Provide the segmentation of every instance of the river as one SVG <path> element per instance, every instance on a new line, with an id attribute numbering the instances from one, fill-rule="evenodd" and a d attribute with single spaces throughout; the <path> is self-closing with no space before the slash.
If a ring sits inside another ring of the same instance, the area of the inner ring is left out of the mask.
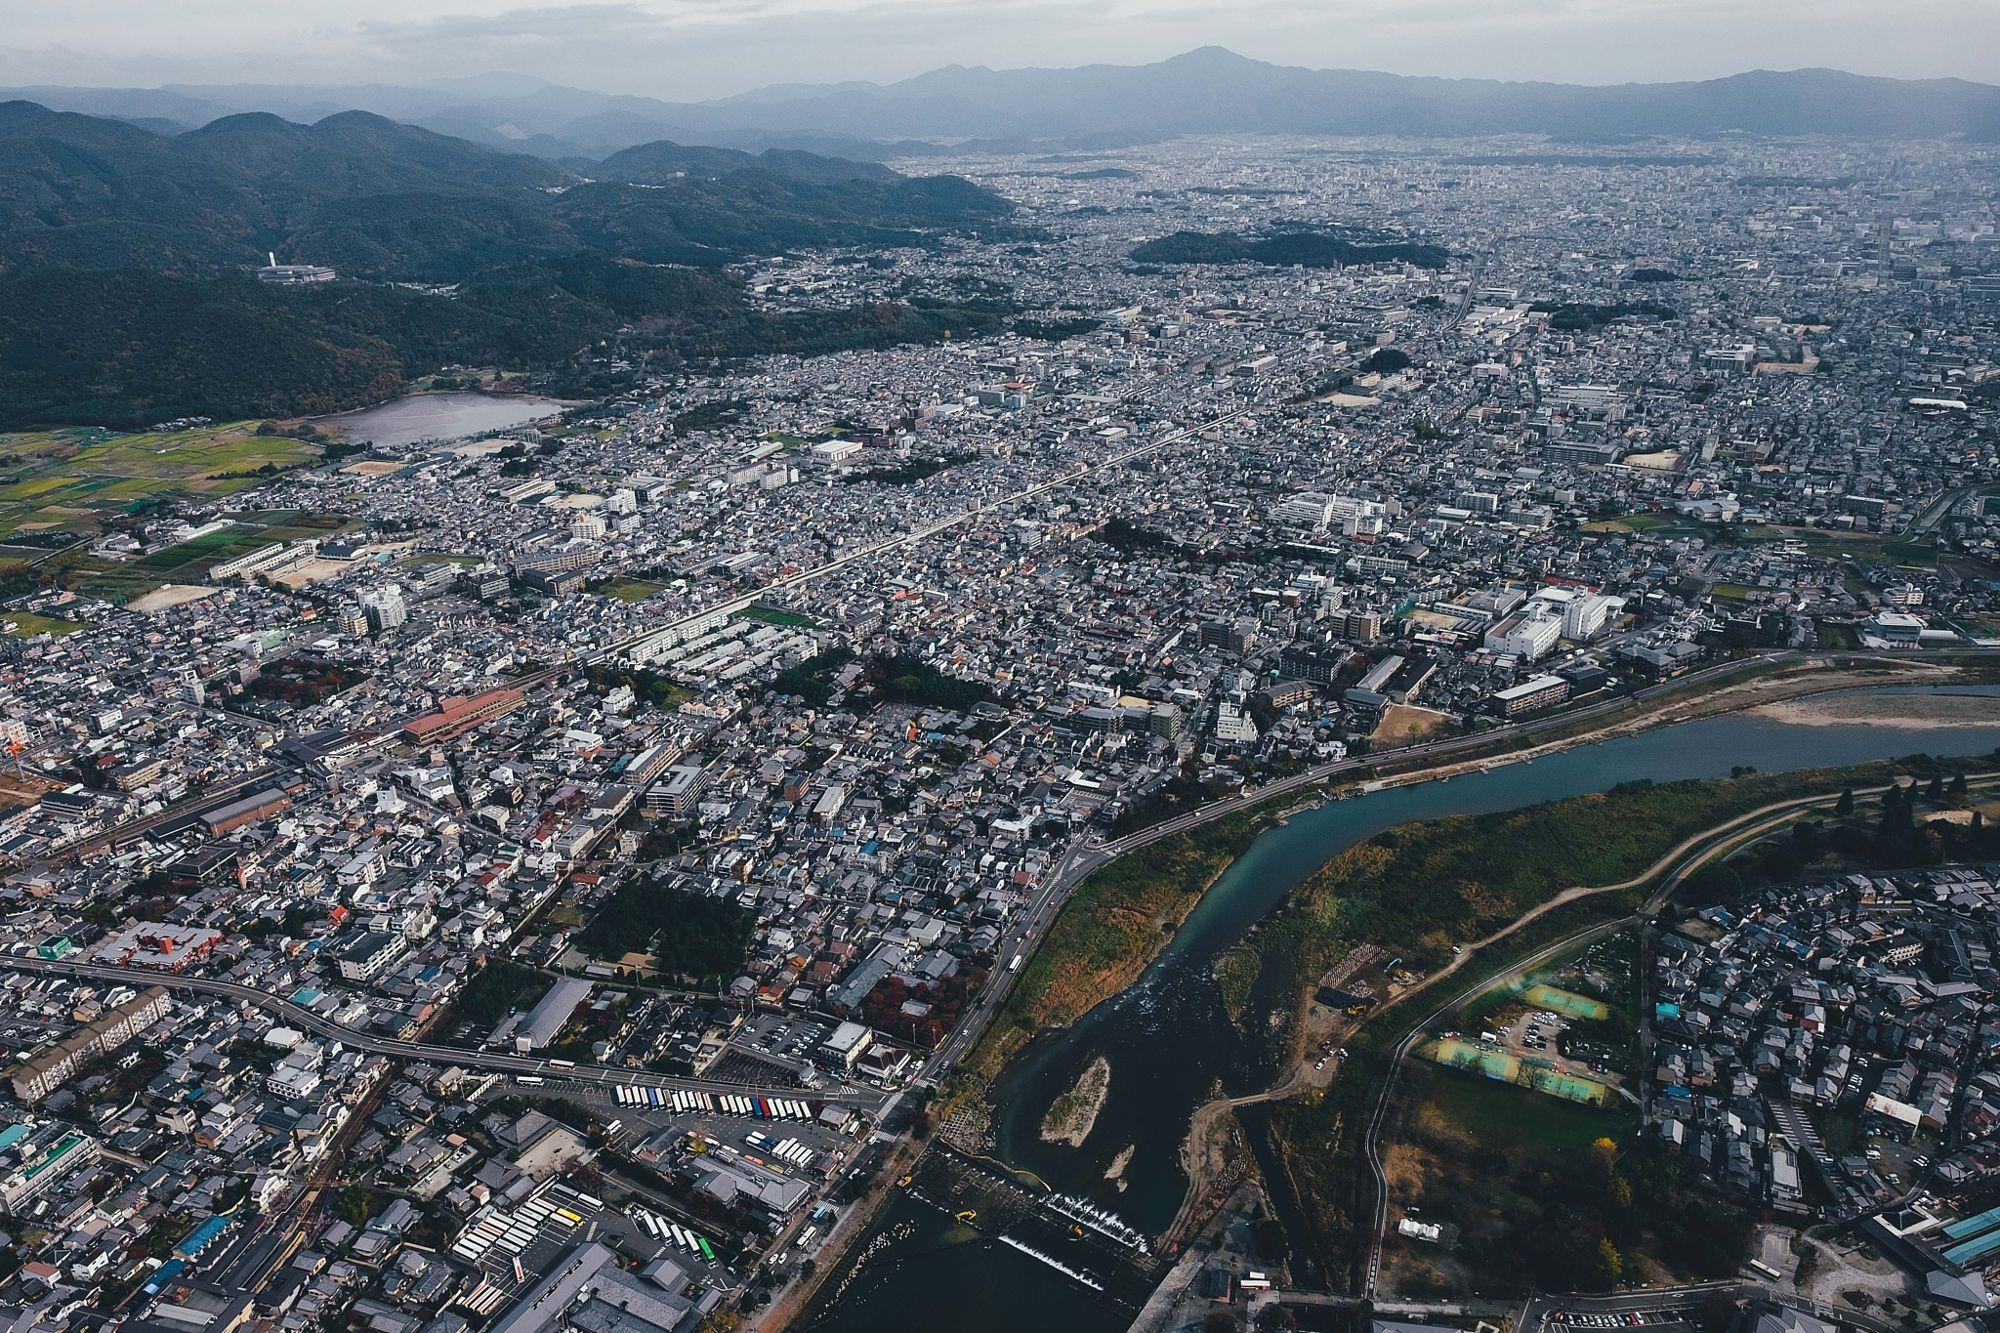
<path id="1" fill-rule="evenodd" d="M 320 423 L 332 426 L 352 442 L 395 448 L 427 442 L 444 442 L 525 425 L 557 416 L 566 405 L 555 400 L 524 395 L 499 395 L 471 392 L 444 392 L 408 395 L 361 410 L 318 419 Z"/>
<path id="2" fill-rule="evenodd" d="M 1143 1231 L 1156 1235 L 1170 1223 L 1187 1185 L 1177 1155 L 1190 1118 L 1218 1082 L 1232 1094 L 1267 1086 L 1275 1074 L 1263 1043 L 1248 1040 L 1226 1019 L 1210 969 L 1218 958 L 1308 875 L 1344 849 L 1398 823 L 1461 814 L 1487 813 L 1605 790 L 1623 781 L 1725 778 L 1738 765 L 1776 773 L 1919 754 L 1971 756 L 2000 748 L 2000 724 L 1925 727 L 1728 714 L 1575 748 L 1453 779 L 1420 783 L 1322 804 L 1261 835 L 1217 880 L 1167 947 L 1132 987 L 1023 1051 L 995 1083 L 997 1157 L 1034 1172 L 1055 1189 L 1092 1198 Z M 1052 1306 L 1026 1271 L 1040 1266 L 1005 1249 L 977 1251 L 978 1282 L 942 1262 L 908 1265 L 870 1285 L 867 1313 L 843 1300 L 814 1329 L 863 1329 L 890 1302 L 904 1326 L 958 1326 L 1004 1301 L 1015 1328 L 1049 1322 L 1085 1333 L 1122 1326 Z M 1049 1106 L 1100 1055 L 1111 1062 L 1110 1090 L 1091 1135 L 1081 1148 L 1042 1142 L 1038 1129 Z M 1115 1156 L 1131 1147 L 1123 1192 L 1103 1177 Z M 1902 688 L 1844 692 L 1843 697 L 1932 693 Z M 1957 687 L 1946 692 L 2000 697 L 2000 687 Z M 908 1243 L 934 1249 L 944 1238 L 920 1231 Z"/>

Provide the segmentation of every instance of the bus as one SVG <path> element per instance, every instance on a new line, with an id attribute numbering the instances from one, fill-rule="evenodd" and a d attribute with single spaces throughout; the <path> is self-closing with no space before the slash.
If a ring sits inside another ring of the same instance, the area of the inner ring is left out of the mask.
<path id="1" fill-rule="evenodd" d="M 1024 955 L 1018 951 L 1009 962 L 1008 969 L 1011 972 L 1018 972 L 1021 966 Z"/>
<path id="2" fill-rule="evenodd" d="M 1753 1272 L 1766 1279 L 1773 1282 L 1783 1281 L 1782 1275 L 1777 1269 L 1758 1260 L 1750 1260 L 1748 1266 Z"/>

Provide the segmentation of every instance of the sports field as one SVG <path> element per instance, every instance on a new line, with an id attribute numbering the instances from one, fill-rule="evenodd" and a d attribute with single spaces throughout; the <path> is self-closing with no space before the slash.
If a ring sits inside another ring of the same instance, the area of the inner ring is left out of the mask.
<path id="1" fill-rule="evenodd" d="M 1446 1067 L 1463 1070 L 1574 1102 L 1605 1107 L 1611 1103 L 1611 1090 L 1607 1085 L 1582 1077 L 1558 1072 L 1539 1059 L 1519 1057 L 1506 1051 L 1454 1038 L 1444 1038 L 1426 1044 L 1417 1052 L 1421 1057 Z"/>
<path id="2" fill-rule="evenodd" d="M 132 561 L 111 560 L 73 551 L 53 557 L 43 568 L 64 575 L 68 586 L 85 595 L 124 604 L 167 584 L 199 584 L 215 564 L 265 547 L 310 538 L 329 539 L 348 527 L 348 520 L 337 514 L 310 514 L 292 510 L 240 511 L 227 528 L 153 552 Z"/>
<path id="3" fill-rule="evenodd" d="M 1541 983 L 1529 988 L 1520 998 L 1527 1004 L 1570 1017 L 1590 1021 L 1603 1021 L 1610 1016 L 1609 1006 L 1600 1001 Z"/>

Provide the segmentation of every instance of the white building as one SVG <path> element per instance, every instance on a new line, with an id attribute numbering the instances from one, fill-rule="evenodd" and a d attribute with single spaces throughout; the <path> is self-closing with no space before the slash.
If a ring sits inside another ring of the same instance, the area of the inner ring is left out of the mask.
<path id="1" fill-rule="evenodd" d="M 1551 650 L 1562 636 L 1563 618 L 1544 604 L 1532 603 L 1521 611 L 1502 620 L 1487 631 L 1482 646 L 1489 652 L 1513 656 L 1524 661 L 1535 661 Z"/>
<path id="2" fill-rule="evenodd" d="M 1615 609 L 1622 609 L 1622 599 L 1593 594 L 1572 599 L 1563 608 L 1562 637 L 1577 643 L 1585 642 L 1600 633 Z"/>

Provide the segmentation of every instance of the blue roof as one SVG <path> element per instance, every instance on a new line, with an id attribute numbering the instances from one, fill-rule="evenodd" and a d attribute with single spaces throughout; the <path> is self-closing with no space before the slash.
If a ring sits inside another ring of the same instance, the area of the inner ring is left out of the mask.
<path id="1" fill-rule="evenodd" d="M 1962 1240 L 1972 1235 L 2000 1226 L 2000 1207 L 1994 1207 L 1978 1214 L 1961 1218 L 1942 1227 L 1943 1234 L 1953 1240 Z"/>
<path id="2" fill-rule="evenodd" d="M 180 1242 L 175 1248 L 175 1254 L 189 1257 L 197 1255 L 230 1225 L 231 1220 L 228 1216 L 217 1215 L 210 1217 Z"/>
<path id="3" fill-rule="evenodd" d="M 2000 1230 L 1995 1230 L 1977 1238 L 1952 1246 L 1943 1252 L 1947 1262 L 1963 1267 L 1969 1266 L 2000 1250 Z"/>

